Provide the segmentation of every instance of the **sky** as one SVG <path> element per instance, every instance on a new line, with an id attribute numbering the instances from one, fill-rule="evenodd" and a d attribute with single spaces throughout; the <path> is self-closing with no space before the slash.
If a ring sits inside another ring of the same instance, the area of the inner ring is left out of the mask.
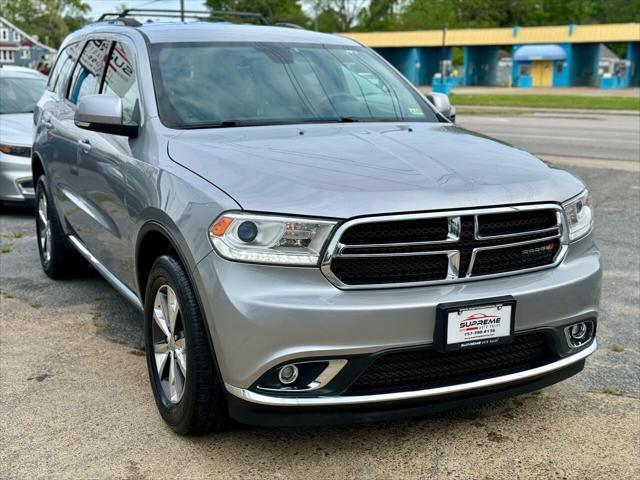
<path id="1" fill-rule="evenodd" d="M 97 18 L 104 13 L 109 12 L 116 12 L 118 7 L 123 4 L 130 8 L 142 8 L 165 9 L 174 9 L 178 10 L 180 5 L 180 0 L 84 0 L 91 8 L 90 17 Z M 204 4 L 204 0 L 184 0 L 186 10 L 205 10 Z"/>

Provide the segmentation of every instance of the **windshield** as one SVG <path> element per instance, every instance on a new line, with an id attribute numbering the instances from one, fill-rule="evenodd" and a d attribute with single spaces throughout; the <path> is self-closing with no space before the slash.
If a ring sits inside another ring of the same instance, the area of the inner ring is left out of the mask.
<path id="1" fill-rule="evenodd" d="M 24 113 L 33 112 L 35 106 L 42 95 L 46 87 L 46 79 L 42 78 L 10 77 L 8 78 L 0 78 L 0 114 L 19 113 Z"/>
<path id="2" fill-rule="evenodd" d="M 388 121 L 438 121 L 436 116 L 419 94 L 407 85 L 404 80 L 368 49 L 359 47 L 262 43 L 172 43 L 151 45 L 152 70 L 160 118 L 165 125 L 174 128 L 197 128 L 317 122 Z"/>

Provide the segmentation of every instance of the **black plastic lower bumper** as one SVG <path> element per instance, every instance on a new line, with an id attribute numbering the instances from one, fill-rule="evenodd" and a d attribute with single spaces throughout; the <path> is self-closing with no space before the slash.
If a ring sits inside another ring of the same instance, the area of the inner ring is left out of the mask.
<path id="1" fill-rule="evenodd" d="M 581 360 L 565 368 L 545 375 L 474 391 L 420 400 L 377 403 L 373 404 L 324 407 L 275 407 L 256 404 L 242 400 L 232 395 L 228 394 L 228 405 L 230 417 L 241 423 L 262 426 L 305 426 L 363 423 L 399 419 L 426 415 L 451 409 L 476 407 L 487 403 L 541 389 L 577 374 L 584 368 L 585 361 Z"/>

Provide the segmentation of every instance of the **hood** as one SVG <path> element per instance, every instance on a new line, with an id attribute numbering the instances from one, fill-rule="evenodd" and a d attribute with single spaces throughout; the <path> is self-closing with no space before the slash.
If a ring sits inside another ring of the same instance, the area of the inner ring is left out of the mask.
<path id="1" fill-rule="evenodd" d="M 338 218 L 347 218 L 362 215 L 422 211 L 543 202 L 561 202 L 579 193 L 583 186 L 576 178 L 565 172 L 550 167 L 529 153 L 449 124 L 423 123 L 409 125 L 384 123 L 326 125 L 250 127 L 185 131 L 169 140 L 168 153 L 173 160 L 206 179 L 235 199 L 244 210 Z"/>
<path id="2" fill-rule="evenodd" d="M 8 144 L 24 146 L 32 146 L 33 120 L 33 113 L 18 113 L 14 114 L 0 114 L 0 142 Z"/>

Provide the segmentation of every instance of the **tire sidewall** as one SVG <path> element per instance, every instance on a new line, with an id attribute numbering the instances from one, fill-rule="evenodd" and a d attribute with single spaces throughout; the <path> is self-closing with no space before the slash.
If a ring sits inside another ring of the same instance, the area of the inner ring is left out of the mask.
<path id="1" fill-rule="evenodd" d="M 193 336 L 191 319 L 193 307 L 186 296 L 184 289 L 192 287 L 176 281 L 176 268 L 182 268 L 177 262 L 170 257 L 164 256 L 157 259 L 151 270 L 146 289 L 144 310 L 145 346 L 149 377 L 157 406 L 164 420 L 174 429 L 181 430 L 181 426 L 188 423 L 194 407 L 195 401 L 194 387 L 195 383 L 192 378 L 194 374 L 193 355 L 190 354 L 190 340 Z M 187 373 L 185 387 L 182 397 L 178 403 L 170 402 L 163 390 L 155 363 L 152 331 L 154 303 L 157 292 L 164 285 L 170 286 L 176 294 L 180 309 L 184 329 L 187 354 Z"/>

